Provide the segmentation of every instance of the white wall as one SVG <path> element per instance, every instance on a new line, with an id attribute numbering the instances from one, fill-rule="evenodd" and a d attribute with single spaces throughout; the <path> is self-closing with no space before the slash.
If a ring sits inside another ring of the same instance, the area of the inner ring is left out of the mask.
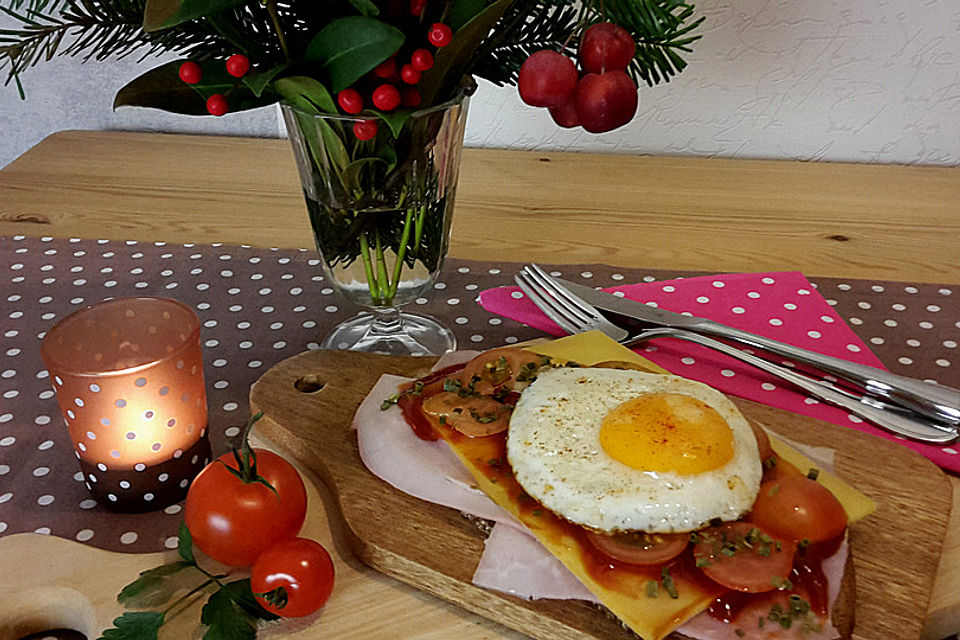
<path id="1" fill-rule="evenodd" d="M 600 136 L 556 128 L 546 111 L 521 104 L 514 89 L 483 85 L 472 103 L 467 132 L 467 145 L 477 146 L 599 151 L 604 152 L 851 161 L 855 162 L 960 165 L 960 0 L 703 0 L 697 8 L 707 19 L 687 70 L 671 82 L 642 90 L 638 115 L 629 126 Z M 113 113 L 110 106 L 116 90 L 156 60 L 81 64 L 76 59 L 59 59 L 32 69 L 23 76 L 29 99 L 21 103 L 13 86 L 0 88 L 0 167 L 6 164 L 51 132 L 70 128 L 159 130 L 266 136 L 278 135 L 281 126 L 272 108 L 217 119 L 176 116 L 152 110 L 125 108 Z"/>

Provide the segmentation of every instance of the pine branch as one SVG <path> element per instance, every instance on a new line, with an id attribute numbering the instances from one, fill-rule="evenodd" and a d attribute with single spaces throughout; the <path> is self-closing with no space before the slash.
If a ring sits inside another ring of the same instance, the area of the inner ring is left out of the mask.
<path id="1" fill-rule="evenodd" d="M 687 66 L 681 54 L 691 52 L 690 45 L 701 37 L 692 32 L 702 23 L 703 17 L 690 22 L 694 6 L 674 0 L 599 0 L 584 6 L 587 23 L 610 21 L 618 23 L 632 34 L 637 44 L 637 53 L 628 70 L 635 80 L 642 80 L 651 86 L 671 78 Z M 579 11 L 562 0 L 518 0 L 490 37 L 478 50 L 473 69 L 476 75 L 498 85 L 515 82 L 520 66 L 531 53 L 543 49 L 551 49 L 574 55 L 578 42 L 569 42 L 570 34 L 578 27 Z M 497 38 L 499 33 L 516 33 L 509 41 Z"/>
<path id="2" fill-rule="evenodd" d="M 241 51 L 258 60 L 270 60 L 280 55 L 278 46 L 271 47 L 267 44 L 275 40 L 267 33 L 266 15 L 255 2 L 253 8 L 241 7 L 232 12 L 225 12 L 209 20 L 194 20 L 176 27 L 152 33 L 144 32 L 141 27 L 145 0 L 112 0 L 108 2 L 93 0 L 63 0 L 62 10 L 17 10 L 0 6 L 0 10 L 20 22 L 20 28 L 0 30 L 0 71 L 7 70 L 7 84 L 28 68 L 57 55 L 81 57 L 83 61 L 103 61 L 109 58 L 121 59 L 135 53 L 140 53 L 140 60 L 166 51 L 201 60 L 217 56 L 225 56 Z M 39 4 L 48 0 L 18 0 Z M 62 0 L 49 0 L 54 8 Z"/>

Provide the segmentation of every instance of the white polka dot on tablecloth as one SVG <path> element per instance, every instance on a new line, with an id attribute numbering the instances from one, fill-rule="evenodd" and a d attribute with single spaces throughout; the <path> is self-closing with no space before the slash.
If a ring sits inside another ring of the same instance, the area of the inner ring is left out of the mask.
<path id="1" fill-rule="evenodd" d="M 121 543 L 125 545 L 129 545 L 135 543 L 139 537 L 137 533 L 132 531 L 129 531 L 122 534 L 119 539 Z"/>

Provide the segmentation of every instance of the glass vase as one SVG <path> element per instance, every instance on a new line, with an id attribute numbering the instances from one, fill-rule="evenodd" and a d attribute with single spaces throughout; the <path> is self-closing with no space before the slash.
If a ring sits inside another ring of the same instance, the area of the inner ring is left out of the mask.
<path id="1" fill-rule="evenodd" d="M 469 95 L 465 92 L 446 103 L 416 111 L 399 110 L 383 118 L 322 113 L 283 103 L 282 110 L 295 156 L 312 228 L 325 276 L 340 296 L 367 309 L 364 313 L 338 325 L 323 341 L 321 347 L 407 355 L 438 355 L 457 347 L 453 333 L 432 317 L 400 310 L 405 305 L 430 292 L 447 253 Z"/>

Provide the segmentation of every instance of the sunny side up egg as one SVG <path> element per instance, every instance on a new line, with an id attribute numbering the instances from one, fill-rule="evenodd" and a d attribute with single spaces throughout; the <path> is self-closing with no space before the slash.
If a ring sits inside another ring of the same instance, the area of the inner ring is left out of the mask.
<path id="1" fill-rule="evenodd" d="M 606 368 L 557 368 L 543 371 L 521 396 L 512 415 L 507 438 L 507 454 L 515 476 L 524 490 L 547 508 L 571 522 L 604 533 L 643 531 L 654 533 L 687 532 L 705 527 L 712 519 L 736 520 L 750 509 L 758 493 L 762 471 L 756 439 L 748 423 L 728 397 L 706 385 L 675 376 Z"/>

